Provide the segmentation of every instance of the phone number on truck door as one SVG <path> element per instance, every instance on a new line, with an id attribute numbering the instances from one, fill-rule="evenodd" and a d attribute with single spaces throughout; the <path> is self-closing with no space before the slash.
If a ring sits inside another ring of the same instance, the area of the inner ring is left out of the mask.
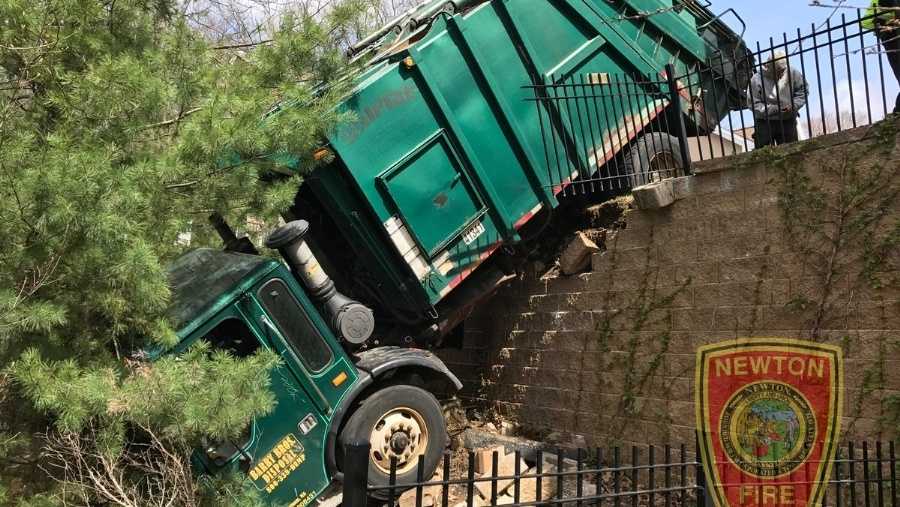
<path id="1" fill-rule="evenodd" d="M 270 493 L 295 470 L 305 461 L 305 451 L 303 446 L 292 434 L 288 434 L 250 470 L 249 475 L 253 481 L 262 480 L 264 483 L 264 488 L 266 492 Z"/>

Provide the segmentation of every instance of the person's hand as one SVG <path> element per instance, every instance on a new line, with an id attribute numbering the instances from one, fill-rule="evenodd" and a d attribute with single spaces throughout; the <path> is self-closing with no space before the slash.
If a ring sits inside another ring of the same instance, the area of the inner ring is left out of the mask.
<path id="1" fill-rule="evenodd" d="M 781 109 L 781 111 L 784 113 L 789 113 L 793 112 L 793 107 L 791 106 L 786 106 Z"/>

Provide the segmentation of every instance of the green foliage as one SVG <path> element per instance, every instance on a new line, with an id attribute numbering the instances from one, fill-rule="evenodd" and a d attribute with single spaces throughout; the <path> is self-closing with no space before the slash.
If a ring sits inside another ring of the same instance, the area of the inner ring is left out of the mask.
<path id="1" fill-rule="evenodd" d="M 14 367 L 24 392 L 40 410 L 53 413 L 60 429 L 77 432 L 87 424 L 92 417 L 102 416 L 108 424 L 126 422 L 145 427 L 157 428 L 164 437 L 188 443 L 197 441 L 206 435 L 216 440 L 236 438 L 249 422 L 249 416 L 268 412 L 273 407 L 274 399 L 269 390 L 269 371 L 280 361 L 273 352 L 262 351 L 246 359 L 238 359 L 223 351 L 211 351 L 208 343 L 200 342 L 178 357 L 166 356 L 152 364 L 134 363 L 130 371 L 124 372 L 109 368 L 81 367 L 72 359 L 45 362 L 36 350 L 28 350 Z"/>
<path id="2" fill-rule="evenodd" d="M 164 266 L 186 248 L 183 239 L 190 236 L 191 247 L 213 243 L 206 216 L 217 210 L 234 224 L 273 223 L 291 201 L 304 173 L 316 167 L 311 155 L 326 131 L 344 118 L 334 106 L 346 87 L 346 78 L 323 88 L 324 80 L 350 72 L 341 55 L 341 45 L 367 3 L 361 0 L 337 1 L 326 13 L 286 12 L 266 45 L 239 52 L 217 50 L 188 23 L 174 1 L 2 0 L 0 8 L 0 212 L 0 371 L 12 374 L 13 385 L 0 377 L 0 444 L 15 435 L 33 437 L 51 422 L 61 431 L 75 433 L 89 426 L 99 427 L 97 444 L 113 454 L 126 448 L 131 424 L 152 429 L 170 446 L 196 442 L 202 437 L 222 438 L 236 434 L 254 417 L 271 409 L 267 372 L 277 363 L 268 353 L 239 359 L 198 346 L 179 359 L 167 358 L 151 365 L 127 359 L 129 352 L 153 344 L 172 345 L 177 338 L 163 314 L 170 297 Z M 31 484 L 24 493 L 48 490 L 50 496 L 31 496 L 36 504 L 53 497 L 47 479 L 17 478 Z M 12 476 L 11 459 L 0 451 L 0 484 Z M 276 103 L 299 106 L 283 108 L 261 121 Z M 29 470 L 38 470 L 37 458 L 31 458 Z M 9 486 L 0 486 L 0 495 L 11 495 Z"/>
<path id="3" fill-rule="evenodd" d="M 248 484 L 245 476 L 234 474 L 223 474 L 212 477 L 204 477 L 200 484 L 201 496 L 201 507 L 216 507 L 230 505 L 245 507 L 261 507 L 266 505 L 261 499 L 258 491 Z"/>

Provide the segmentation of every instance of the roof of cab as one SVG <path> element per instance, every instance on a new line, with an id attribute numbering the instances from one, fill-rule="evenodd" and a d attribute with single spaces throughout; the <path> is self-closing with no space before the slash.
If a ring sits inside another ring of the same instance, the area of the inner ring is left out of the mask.
<path id="1" fill-rule="evenodd" d="M 227 252 L 206 248 L 201 248 L 186 253 L 174 261 L 167 270 L 172 296 L 167 316 L 181 338 L 185 338 L 195 329 L 234 300 L 239 295 L 280 265 L 276 260 L 254 255 Z"/>

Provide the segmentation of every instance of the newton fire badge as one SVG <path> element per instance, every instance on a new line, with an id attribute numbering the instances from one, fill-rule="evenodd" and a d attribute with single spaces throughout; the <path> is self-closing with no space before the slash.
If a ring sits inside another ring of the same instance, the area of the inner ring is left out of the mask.
<path id="1" fill-rule="evenodd" d="M 811 342 L 778 338 L 736 339 L 702 347 L 697 352 L 696 377 L 696 415 L 700 438 L 700 449 L 711 496 L 719 507 L 763 507 L 774 506 L 809 507 L 820 505 L 836 450 L 842 404 L 842 354 L 839 347 Z"/>

